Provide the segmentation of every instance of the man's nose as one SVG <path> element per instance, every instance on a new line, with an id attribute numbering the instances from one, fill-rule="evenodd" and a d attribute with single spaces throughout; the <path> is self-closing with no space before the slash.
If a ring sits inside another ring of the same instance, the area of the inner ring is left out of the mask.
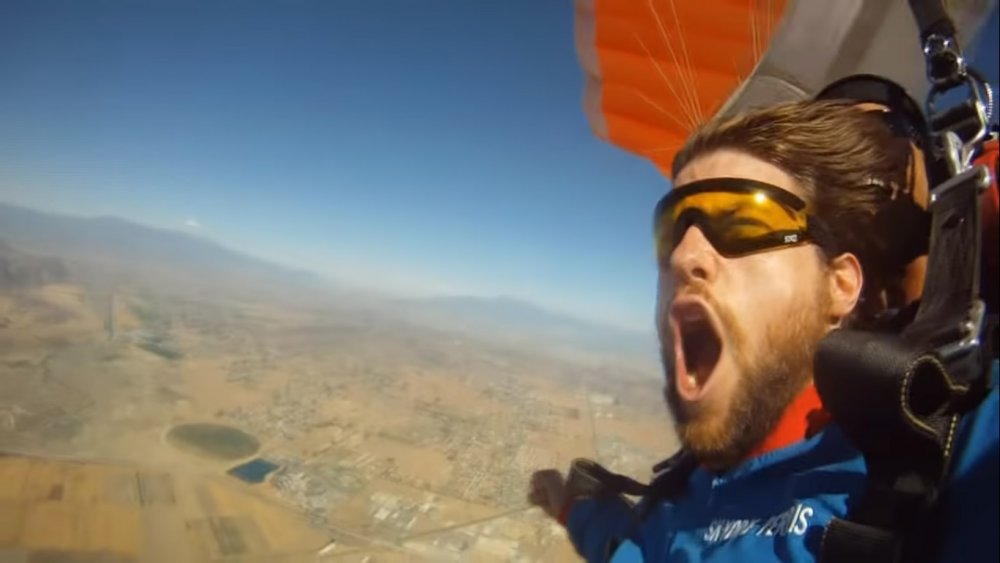
<path id="1" fill-rule="evenodd" d="M 680 241 L 675 247 L 670 258 L 670 266 L 672 277 L 680 284 L 690 283 L 696 280 L 707 282 L 713 281 L 717 275 L 720 256 L 699 227 L 691 226 L 684 233 Z"/>

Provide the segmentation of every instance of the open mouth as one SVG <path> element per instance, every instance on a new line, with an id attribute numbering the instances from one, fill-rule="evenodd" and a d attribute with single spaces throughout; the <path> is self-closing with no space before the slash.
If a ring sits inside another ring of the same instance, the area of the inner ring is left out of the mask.
<path id="1" fill-rule="evenodd" d="M 679 300 L 671 307 L 671 322 L 673 326 L 676 364 L 675 371 L 677 389 L 681 397 L 688 401 L 696 401 L 703 396 L 721 357 L 722 349 L 722 341 L 706 306 L 699 300 Z"/>

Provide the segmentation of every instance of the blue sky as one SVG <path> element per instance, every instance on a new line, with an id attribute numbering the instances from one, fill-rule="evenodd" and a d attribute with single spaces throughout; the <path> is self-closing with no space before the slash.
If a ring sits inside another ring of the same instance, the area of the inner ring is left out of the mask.
<path id="1" fill-rule="evenodd" d="M 581 110 L 582 78 L 574 52 L 572 2 L 549 0 L 490 2 L 396 0 L 139 2 L 22 0 L 0 6 L 0 199 L 48 210 L 117 215 L 144 223 L 199 233 L 252 254 L 310 268 L 351 282 L 398 291 L 517 296 L 582 316 L 637 327 L 650 327 L 655 282 L 649 231 L 650 210 L 667 185 L 652 166 L 594 138 Z M 990 71 L 996 82 L 995 46 Z"/>

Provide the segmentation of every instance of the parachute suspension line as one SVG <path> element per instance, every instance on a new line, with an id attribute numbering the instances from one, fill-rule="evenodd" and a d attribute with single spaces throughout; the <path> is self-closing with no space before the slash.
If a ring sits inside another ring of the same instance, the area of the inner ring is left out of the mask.
<path id="1" fill-rule="evenodd" d="M 680 34 L 681 42 L 681 47 L 685 63 L 685 68 L 690 79 L 690 91 L 695 104 L 697 123 L 700 124 L 706 119 L 702 110 L 700 97 L 697 95 L 698 89 L 696 78 L 690 59 L 683 33 Z M 679 19 L 676 6 L 676 0 L 670 0 L 670 5 L 675 24 L 677 30 L 682 30 L 683 28 Z"/>
<path id="2" fill-rule="evenodd" d="M 690 123 L 686 123 L 681 120 L 673 113 L 664 108 L 650 97 L 640 91 L 636 91 L 635 94 L 643 101 L 661 113 L 666 117 L 670 119 L 681 128 L 686 128 L 690 126 Z"/>
<path id="3" fill-rule="evenodd" d="M 676 66 L 680 70 L 681 85 L 685 94 L 684 107 L 687 120 L 689 122 L 688 131 L 693 131 L 697 126 L 697 110 L 695 109 L 697 93 L 691 89 L 691 85 L 671 40 L 672 38 L 663 22 L 656 8 L 654 0 L 648 0 L 647 5 L 652 14 L 661 37 Z M 660 73 L 661 77 L 676 94 L 671 82 L 661 70 Z M 679 41 L 684 42 L 683 33 Z M 656 69 L 660 70 L 658 64 Z M 680 95 L 678 99 L 680 102 Z"/>
<path id="4" fill-rule="evenodd" d="M 647 5 L 652 13 L 664 43 L 680 74 L 680 85 L 683 93 L 678 92 L 674 85 L 675 81 L 670 80 L 645 44 L 642 40 L 638 40 L 658 72 L 660 77 L 674 95 L 678 102 L 678 106 L 683 110 L 686 124 L 682 126 L 683 130 L 693 130 L 696 124 L 696 112 L 692 94 L 688 88 L 688 84 L 676 52 L 653 4 L 653 0 L 648 0 Z"/>
<path id="5" fill-rule="evenodd" d="M 749 76 L 744 76 L 741 70 L 737 57 L 734 55 L 731 59 L 733 69 L 733 73 L 737 81 L 737 84 L 742 84 Z"/>
<path id="6" fill-rule="evenodd" d="M 648 48 L 637 33 L 633 32 L 633 35 L 668 88 L 678 101 L 678 105 L 683 111 L 686 123 L 681 121 L 677 116 L 658 105 L 644 95 L 639 94 L 640 98 L 646 101 L 672 119 L 672 120 L 683 128 L 690 129 L 693 124 L 693 119 L 692 112 L 687 104 L 685 99 L 678 93 L 673 83 L 669 80 L 657 61 Z"/>
<path id="7" fill-rule="evenodd" d="M 757 23 L 757 13 L 755 0 L 749 0 L 750 8 L 750 12 L 748 20 L 750 28 L 752 43 L 752 49 L 753 59 L 755 63 L 761 59 L 761 40 Z"/>
<path id="8" fill-rule="evenodd" d="M 765 39 L 769 41 L 771 36 L 771 28 L 773 21 L 772 0 L 766 0 L 766 10 L 764 19 L 765 25 Z"/>
<path id="9" fill-rule="evenodd" d="M 679 143 L 674 144 L 655 147 L 645 150 L 646 154 L 652 155 L 667 152 L 675 152 L 682 148 L 683 148 L 683 144 Z"/>

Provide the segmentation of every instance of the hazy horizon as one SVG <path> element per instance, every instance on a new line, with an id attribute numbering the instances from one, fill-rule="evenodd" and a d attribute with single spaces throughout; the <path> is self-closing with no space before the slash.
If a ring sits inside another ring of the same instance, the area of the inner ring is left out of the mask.
<path id="1" fill-rule="evenodd" d="M 386 300 L 431 300 L 445 298 L 472 298 L 487 301 L 518 303 L 534 308 L 542 312 L 571 320 L 628 332 L 634 332 L 638 336 L 648 336 L 654 332 L 651 321 L 647 326 L 631 326 L 599 318 L 590 318 L 575 311 L 547 305 L 527 298 L 506 293 L 474 293 L 427 289 L 422 291 L 404 287 L 397 283 L 364 283 L 349 276 L 341 277 L 334 273 L 317 271 L 304 265 L 254 253 L 235 247 L 202 232 L 170 226 L 150 225 L 112 214 L 93 214 L 51 211 L 0 200 L 0 207 L 9 207 L 47 215 L 87 220 L 107 220 L 120 221 L 143 228 L 166 232 L 207 242 L 222 249 L 294 272 L 318 276 L 331 290 L 342 290 Z M 0 244 L 6 241 L 0 232 Z"/>

